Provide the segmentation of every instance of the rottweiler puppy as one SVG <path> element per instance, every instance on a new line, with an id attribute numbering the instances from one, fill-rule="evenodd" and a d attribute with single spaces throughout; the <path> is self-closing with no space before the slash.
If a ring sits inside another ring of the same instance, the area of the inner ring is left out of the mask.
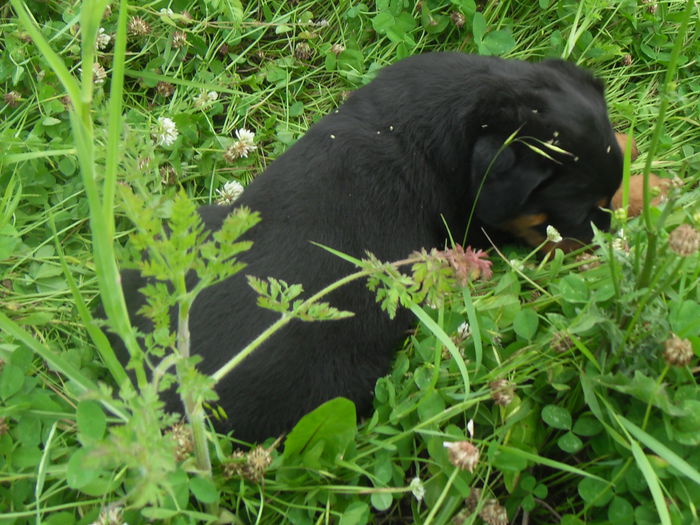
<path id="1" fill-rule="evenodd" d="M 455 53 L 437 53 L 410 57 L 383 69 L 372 82 L 351 94 L 344 104 L 321 120 L 252 182 L 233 206 L 205 206 L 199 210 L 208 228 L 215 230 L 234 207 L 246 206 L 261 213 L 262 221 L 248 233 L 254 247 L 240 258 L 248 265 L 244 272 L 262 278 L 271 277 L 302 284 L 308 296 L 355 270 L 350 264 L 312 243 L 322 244 L 360 258 L 368 251 L 385 261 L 398 260 L 421 248 L 445 247 L 449 235 L 475 247 L 487 247 L 482 228 L 499 243 L 515 238 L 535 246 L 545 240 L 546 225 L 554 225 L 565 238 L 561 247 L 592 239 L 591 223 L 606 230 L 610 217 L 600 207 L 607 207 L 621 180 L 622 156 L 607 114 L 602 83 L 574 65 L 556 59 L 535 63 Z M 409 312 L 402 311 L 391 321 L 362 282 L 357 282 L 335 291 L 327 300 L 336 307 L 356 313 L 354 317 L 340 321 L 309 323 L 293 321 L 247 358 L 217 386 L 220 404 L 229 417 L 217 427 L 244 441 L 255 442 L 287 432 L 304 414 L 337 395 L 352 399 L 361 415 L 370 412 L 375 381 L 388 371 L 395 352 L 413 323 Z M 278 318 L 278 314 L 256 307 L 256 295 L 240 274 L 205 290 L 194 303 L 190 323 L 192 351 L 202 356 L 201 371 L 211 374 Z M 134 269 L 122 272 L 122 284 L 134 326 L 146 332 L 149 322 L 135 313 L 144 302 L 139 290 L 146 282 Z M 180 409 L 174 394 L 167 399 L 169 409 Z M 467 223 L 474 206 L 474 215 L 467 233 Z"/>

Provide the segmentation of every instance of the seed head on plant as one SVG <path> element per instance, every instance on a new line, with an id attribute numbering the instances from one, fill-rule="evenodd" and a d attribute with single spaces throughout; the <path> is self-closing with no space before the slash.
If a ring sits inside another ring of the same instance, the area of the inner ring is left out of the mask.
<path id="1" fill-rule="evenodd" d="M 559 331 L 552 334 L 551 346 L 554 351 L 558 353 L 563 353 L 567 351 L 574 346 L 573 341 L 568 333 L 564 331 Z"/>
<path id="2" fill-rule="evenodd" d="M 489 499 L 484 505 L 479 515 L 487 525 L 509 525 L 508 517 L 506 509 L 502 506 L 499 503 L 496 499 Z"/>
<path id="3" fill-rule="evenodd" d="M 92 66 L 93 72 L 93 80 L 95 85 L 99 85 L 103 84 L 105 80 L 107 75 L 105 70 L 103 66 L 96 62 Z"/>
<path id="4" fill-rule="evenodd" d="M 177 175 L 174 167 L 170 164 L 165 164 L 159 167 L 159 171 L 161 178 L 161 183 L 165 185 L 174 185 L 177 181 Z"/>
<path id="5" fill-rule="evenodd" d="M 163 81 L 159 81 L 156 86 L 156 90 L 158 94 L 168 99 L 173 94 L 175 89 L 174 85 L 168 82 Z"/>
<path id="6" fill-rule="evenodd" d="M 190 427 L 186 425 L 182 420 L 171 427 L 168 433 L 172 438 L 175 444 L 175 457 L 176 461 L 180 462 L 186 459 L 192 454 L 194 445 L 192 433 Z"/>
<path id="7" fill-rule="evenodd" d="M 127 525 L 123 517 L 123 508 L 120 506 L 113 503 L 102 508 L 96 521 L 93 522 L 89 525 Z"/>
<path id="8" fill-rule="evenodd" d="M 257 446 L 246 453 L 239 450 L 234 452 L 224 466 L 224 475 L 228 477 L 237 476 L 259 484 L 262 480 L 267 469 L 272 461 L 271 449 L 267 449 L 261 446 Z"/>
<path id="9" fill-rule="evenodd" d="M 466 20 L 464 15 L 460 12 L 458 11 L 454 11 L 450 13 L 450 18 L 454 24 L 457 28 L 460 28 L 464 26 Z"/>
<path id="10" fill-rule="evenodd" d="M 673 366 L 684 367 L 690 364 L 694 356 L 691 340 L 683 339 L 672 333 L 671 337 L 665 341 L 664 358 L 669 365 Z"/>
<path id="11" fill-rule="evenodd" d="M 109 45 L 111 41 L 111 36 L 105 32 L 105 28 L 99 28 L 98 33 L 96 39 L 96 45 L 99 50 L 105 50 Z"/>
<path id="12" fill-rule="evenodd" d="M 13 90 L 6 93 L 3 97 L 4 102 L 11 108 L 15 108 L 18 106 L 21 99 L 21 95 L 16 91 Z"/>
<path id="13" fill-rule="evenodd" d="M 451 463 L 456 467 L 462 470 L 466 470 L 473 473 L 480 458 L 480 453 L 477 447 L 465 440 L 466 441 L 450 442 L 443 442 L 443 446 L 448 449 L 448 456 Z"/>
<path id="14" fill-rule="evenodd" d="M 600 266 L 600 259 L 596 256 L 592 254 L 588 253 L 582 253 L 576 257 L 576 262 L 581 263 L 578 270 L 584 271 L 588 271 L 592 269 Z"/>
<path id="15" fill-rule="evenodd" d="M 138 16 L 133 16 L 135 17 L 131 17 L 128 23 L 128 30 L 129 34 L 138 37 L 148 36 L 151 32 L 151 26 L 142 18 Z"/>
<path id="16" fill-rule="evenodd" d="M 460 285 L 464 286 L 469 282 L 480 278 L 484 280 L 490 279 L 492 275 L 491 267 L 492 263 L 488 258 L 488 255 L 482 250 L 475 251 L 469 246 L 465 249 L 460 245 L 456 245 L 452 248 L 437 253 L 446 260 L 454 270 Z"/>
<path id="17" fill-rule="evenodd" d="M 508 379 L 501 378 L 490 383 L 489 385 L 491 392 L 491 397 L 498 406 L 506 406 L 510 404 L 514 397 L 514 385 Z"/>
<path id="18" fill-rule="evenodd" d="M 457 338 L 460 342 L 466 340 L 471 334 L 471 330 L 470 326 L 468 322 L 464 321 L 458 326 L 457 331 Z"/>
<path id="19" fill-rule="evenodd" d="M 187 34 L 182 31 L 174 31 L 172 39 L 172 46 L 177 49 L 181 49 L 187 45 Z"/>
<path id="20" fill-rule="evenodd" d="M 298 60 L 302 61 L 306 61 L 310 59 L 313 55 L 313 51 L 309 45 L 309 44 L 305 42 L 300 42 L 302 43 L 297 44 L 294 51 L 294 55 Z"/>

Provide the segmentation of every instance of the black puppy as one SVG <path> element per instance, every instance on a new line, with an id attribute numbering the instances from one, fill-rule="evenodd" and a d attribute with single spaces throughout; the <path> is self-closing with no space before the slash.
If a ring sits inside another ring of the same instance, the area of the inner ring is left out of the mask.
<path id="1" fill-rule="evenodd" d="M 313 241 L 361 258 L 367 249 L 383 260 L 397 260 L 420 248 L 445 247 L 448 227 L 454 239 L 466 237 L 472 246 L 484 246 L 482 228 L 501 241 L 510 235 L 536 245 L 545 239 L 545 226 L 554 225 L 564 237 L 585 241 L 591 239 L 591 221 L 602 229 L 609 227 L 608 216 L 598 207 L 607 206 L 622 177 L 622 157 L 608 118 L 601 84 L 577 66 L 553 59 L 536 64 L 453 53 L 414 56 L 382 70 L 374 81 L 353 93 L 340 109 L 322 119 L 248 187 L 234 206 L 246 206 L 261 213 L 262 222 L 251 230 L 252 250 L 242 256 L 248 274 L 302 284 L 308 295 L 353 271 L 353 266 L 314 245 Z M 375 381 L 388 371 L 394 353 L 412 322 L 405 310 L 391 321 L 362 283 L 355 283 L 331 294 L 329 303 L 357 314 L 348 320 L 318 323 L 293 322 L 248 357 L 218 385 L 219 402 L 230 418 L 218 428 L 233 431 L 235 438 L 255 442 L 287 431 L 306 413 L 335 396 L 345 396 L 356 403 L 360 415 L 369 412 Z M 190 325 L 193 352 L 202 355 L 201 370 L 211 374 L 277 318 L 277 314 L 256 307 L 256 295 L 240 274 L 204 291 L 194 303 Z M 134 325 L 147 331 L 148 321 L 134 314 L 144 302 L 138 289 L 146 283 L 136 271 L 125 270 L 122 283 Z M 199 210 L 209 229 L 217 229 L 232 207 L 208 206 Z M 517 139 L 496 157 L 505 140 L 517 131 Z M 469 232 L 465 231 L 472 206 L 476 210 Z M 569 154 L 547 148 L 548 141 Z M 169 408 L 178 409 L 177 401 L 169 398 Z"/>

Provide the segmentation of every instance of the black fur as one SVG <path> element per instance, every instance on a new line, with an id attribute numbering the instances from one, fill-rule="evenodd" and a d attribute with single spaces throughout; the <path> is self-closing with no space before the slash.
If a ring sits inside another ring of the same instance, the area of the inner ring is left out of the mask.
<path id="1" fill-rule="evenodd" d="M 253 249 L 241 258 L 249 264 L 244 273 L 302 284 L 309 295 L 353 271 L 353 266 L 312 244 L 311 240 L 361 258 L 367 249 L 383 260 L 397 260 L 417 249 L 446 246 L 446 222 L 454 239 L 463 239 L 468 218 L 486 170 L 506 138 L 520 128 L 518 136 L 554 156 L 550 160 L 517 141 L 497 157 L 482 188 L 468 236 L 468 245 L 483 246 L 482 227 L 501 242 L 512 232 L 531 242 L 539 242 L 547 224 L 554 224 L 564 236 L 587 240 L 591 237 L 590 221 L 606 229 L 608 218 L 597 206 L 609 202 L 621 179 L 622 159 L 608 118 L 601 84 L 586 72 L 562 61 L 547 61 L 537 64 L 452 53 L 413 56 L 381 71 L 373 82 L 353 93 L 339 110 L 324 117 L 250 185 L 235 204 L 259 211 L 263 221 L 252 230 Z M 375 381 L 388 371 L 394 353 L 413 321 L 405 310 L 392 321 L 377 307 L 374 297 L 360 282 L 336 291 L 329 299 L 335 306 L 357 313 L 349 320 L 319 323 L 292 322 L 244 361 L 217 386 L 221 404 L 230 419 L 219 427 L 246 441 L 256 441 L 288 431 L 302 415 L 335 396 L 346 396 L 356 403 L 360 415 L 369 412 Z M 203 356 L 202 371 L 212 373 L 277 318 L 277 314 L 255 307 L 256 296 L 240 274 L 204 291 L 193 305 L 190 327 L 194 352 Z M 135 312 L 143 301 L 137 290 L 146 283 L 136 271 L 125 270 L 122 283 L 130 312 Z M 200 211 L 209 228 L 217 228 L 231 207 L 205 206 Z M 572 155 L 550 152 L 538 142 L 553 139 Z M 512 222 L 523 216 L 540 216 L 527 224 L 528 233 Z M 135 325 L 146 330 L 149 323 L 134 314 Z M 173 398 L 168 406 L 178 408 Z"/>

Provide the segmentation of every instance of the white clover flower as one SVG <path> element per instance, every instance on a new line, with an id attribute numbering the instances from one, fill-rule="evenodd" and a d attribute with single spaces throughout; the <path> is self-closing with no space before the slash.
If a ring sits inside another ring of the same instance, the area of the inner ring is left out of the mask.
<path id="1" fill-rule="evenodd" d="M 471 330 L 468 322 L 464 321 L 466 322 L 461 323 L 458 328 L 457 331 L 458 335 L 461 340 L 467 339 L 471 334 Z"/>
<path id="2" fill-rule="evenodd" d="M 561 235 L 555 227 L 551 225 L 548 225 L 546 229 L 547 239 L 549 241 L 554 243 L 558 243 L 562 241 L 562 237 Z"/>
<path id="3" fill-rule="evenodd" d="M 415 477 L 410 481 L 409 487 L 413 495 L 418 501 L 422 501 L 424 497 L 425 493 L 425 488 L 422 482 L 419 477 Z"/>
<path id="4" fill-rule="evenodd" d="M 227 205 L 232 203 L 240 197 L 244 190 L 244 188 L 239 182 L 234 180 L 226 183 L 223 188 L 217 190 L 219 197 L 216 201 L 218 205 Z"/>
<path id="5" fill-rule="evenodd" d="M 165 117 L 158 117 L 158 127 L 154 134 L 156 143 L 162 146 L 171 146 L 177 139 L 179 134 L 175 122 L 169 118 Z"/>
<path id="6" fill-rule="evenodd" d="M 99 50 L 103 50 L 107 48 L 111 41 L 111 36 L 105 33 L 105 28 L 99 28 L 98 34 L 96 40 L 96 45 Z"/>
<path id="7" fill-rule="evenodd" d="M 96 61 L 93 65 L 93 80 L 95 85 L 99 85 L 103 84 L 106 78 L 106 72 L 104 68 L 98 63 Z"/>
<path id="8" fill-rule="evenodd" d="M 237 139 L 241 142 L 250 150 L 256 149 L 254 142 L 255 136 L 254 132 L 252 132 L 244 128 L 241 128 L 236 131 L 236 135 Z"/>
<path id="9" fill-rule="evenodd" d="M 208 105 L 216 101 L 219 95 L 216 91 L 208 91 L 210 92 L 201 91 L 197 97 L 195 97 L 194 102 L 195 107 L 200 108 Z"/>
<path id="10" fill-rule="evenodd" d="M 448 449 L 448 456 L 451 463 L 456 467 L 462 470 L 466 470 L 473 473 L 480 459 L 480 452 L 478 448 L 468 441 L 451 442 L 443 442 L 443 446 Z"/>
<path id="11" fill-rule="evenodd" d="M 123 508 L 115 504 L 111 504 L 101 509 L 96 521 L 94 521 L 89 525 L 127 525 L 129 524 L 123 520 Z"/>
<path id="12" fill-rule="evenodd" d="M 241 128 L 236 131 L 236 136 L 237 140 L 228 148 L 224 154 L 224 159 L 228 162 L 233 162 L 236 158 L 247 157 L 250 152 L 256 149 L 256 146 L 254 142 L 255 137 L 254 133 L 244 128 Z"/>

